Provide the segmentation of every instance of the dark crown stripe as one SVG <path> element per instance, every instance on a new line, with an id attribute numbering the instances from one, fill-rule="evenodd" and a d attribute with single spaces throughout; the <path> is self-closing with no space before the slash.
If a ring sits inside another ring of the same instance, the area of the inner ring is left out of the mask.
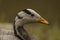
<path id="1" fill-rule="evenodd" d="M 21 19 L 24 18 L 18 15 L 16 16 L 20 19 Z"/>
<path id="2" fill-rule="evenodd" d="M 23 11 L 28 14 L 31 15 L 31 12 L 26 9 L 23 10 Z"/>
<path id="3" fill-rule="evenodd" d="M 14 28 L 14 35 L 21 40 L 22 40 L 24 39 L 20 37 L 17 33 L 15 27 L 15 20 L 14 22 L 14 26 L 13 24 Z"/>

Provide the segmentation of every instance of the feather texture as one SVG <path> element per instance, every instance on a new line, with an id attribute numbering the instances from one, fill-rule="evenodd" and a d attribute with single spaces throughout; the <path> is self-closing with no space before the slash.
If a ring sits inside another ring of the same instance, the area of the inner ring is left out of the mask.
<path id="1" fill-rule="evenodd" d="M 0 29 L 0 40 L 21 40 L 16 37 L 15 36 L 13 31 L 11 30 L 4 29 Z"/>

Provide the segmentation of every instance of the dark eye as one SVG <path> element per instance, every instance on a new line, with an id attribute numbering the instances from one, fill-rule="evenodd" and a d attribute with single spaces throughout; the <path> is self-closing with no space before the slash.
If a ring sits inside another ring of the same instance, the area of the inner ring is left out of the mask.
<path id="1" fill-rule="evenodd" d="M 31 16 L 34 16 L 34 14 L 31 14 Z"/>

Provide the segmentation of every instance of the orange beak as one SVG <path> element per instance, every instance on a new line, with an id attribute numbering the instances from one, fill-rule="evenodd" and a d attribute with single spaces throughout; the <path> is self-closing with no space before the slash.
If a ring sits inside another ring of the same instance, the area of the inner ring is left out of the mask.
<path id="1" fill-rule="evenodd" d="M 38 20 L 38 22 L 46 24 L 49 24 L 47 20 L 46 20 L 42 17 L 41 16 Z"/>

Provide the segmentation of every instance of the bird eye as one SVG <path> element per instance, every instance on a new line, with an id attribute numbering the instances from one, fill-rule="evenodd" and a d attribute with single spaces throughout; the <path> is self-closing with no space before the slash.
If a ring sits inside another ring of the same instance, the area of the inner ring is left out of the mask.
<path id="1" fill-rule="evenodd" d="M 31 14 L 31 16 L 34 16 L 34 14 Z"/>

